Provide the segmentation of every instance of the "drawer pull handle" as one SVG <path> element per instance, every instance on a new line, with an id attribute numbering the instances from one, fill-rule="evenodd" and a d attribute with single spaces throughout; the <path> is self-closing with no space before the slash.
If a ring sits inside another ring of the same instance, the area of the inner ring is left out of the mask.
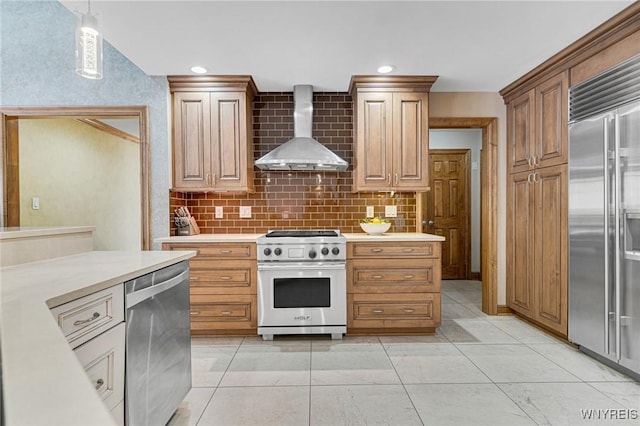
<path id="1" fill-rule="evenodd" d="M 77 326 L 92 322 L 100 317 L 100 313 L 96 312 L 94 312 L 92 316 L 90 318 L 83 320 L 78 320 L 74 322 L 74 326 Z"/>
<path id="2" fill-rule="evenodd" d="M 411 313 L 415 312 L 415 310 L 411 308 L 404 308 L 403 311 L 407 313 Z"/>
<path id="3" fill-rule="evenodd" d="M 383 278 L 383 275 L 373 275 L 372 278 L 376 279 L 380 279 Z"/>
<path id="4" fill-rule="evenodd" d="M 200 313 L 200 311 L 190 311 L 190 315 L 199 315 Z"/>
<path id="5" fill-rule="evenodd" d="M 412 248 L 404 248 L 402 251 L 407 253 L 412 252 L 415 250 Z"/>
<path id="6" fill-rule="evenodd" d="M 381 309 L 374 309 L 371 311 L 375 314 L 382 314 L 384 311 Z"/>
<path id="7" fill-rule="evenodd" d="M 381 248 L 373 248 L 372 247 L 371 252 L 378 253 L 382 252 L 384 250 Z"/>
<path id="8" fill-rule="evenodd" d="M 412 274 L 411 274 L 404 275 L 404 278 L 407 279 L 411 279 L 415 277 L 416 276 Z"/>
<path id="9" fill-rule="evenodd" d="M 230 311 L 224 311 L 223 310 L 222 315 L 230 315 L 233 313 Z"/>
<path id="10" fill-rule="evenodd" d="M 220 276 L 220 279 L 223 280 L 230 280 L 233 278 L 230 276 Z"/>
<path id="11" fill-rule="evenodd" d="M 95 389 L 98 390 L 105 384 L 103 383 L 105 383 L 103 379 L 98 379 L 96 382 Z"/>
<path id="12" fill-rule="evenodd" d="M 229 254 L 233 252 L 230 250 L 220 250 L 220 253 L 223 254 Z"/>

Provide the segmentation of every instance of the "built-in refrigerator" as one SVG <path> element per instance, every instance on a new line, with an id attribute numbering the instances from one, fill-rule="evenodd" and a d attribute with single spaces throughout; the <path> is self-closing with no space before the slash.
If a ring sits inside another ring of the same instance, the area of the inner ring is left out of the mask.
<path id="1" fill-rule="evenodd" d="M 569 340 L 579 345 L 583 351 L 635 377 L 640 377 L 640 56 L 637 56 L 570 89 L 568 225 L 569 241 Z"/>

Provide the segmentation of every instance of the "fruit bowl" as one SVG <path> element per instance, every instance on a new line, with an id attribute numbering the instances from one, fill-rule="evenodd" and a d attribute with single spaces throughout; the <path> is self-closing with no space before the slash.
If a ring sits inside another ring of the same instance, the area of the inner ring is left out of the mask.
<path id="1" fill-rule="evenodd" d="M 367 223 L 361 222 L 360 225 L 363 231 L 370 235 L 380 235 L 387 231 L 390 227 L 392 223 L 386 222 L 388 223 Z"/>

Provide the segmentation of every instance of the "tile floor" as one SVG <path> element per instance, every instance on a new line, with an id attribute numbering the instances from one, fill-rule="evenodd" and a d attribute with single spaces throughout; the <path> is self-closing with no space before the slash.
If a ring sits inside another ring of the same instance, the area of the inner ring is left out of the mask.
<path id="1" fill-rule="evenodd" d="M 281 336 L 268 343 L 257 337 L 237 338 L 193 338 L 192 343 L 193 388 L 172 419 L 170 425 L 499 425 L 557 425 L 640 424 L 640 384 L 586 356 L 566 344 L 512 316 L 487 316 L 480 311 L 481 298 L 480 283 L 473 281 L 443 281 L 442 311 L 443 321 L 436 336 L 392 337 L 388 336 L 346 337 L 341 341 L 332 341 L 326 336 Z M 588 409 L 594 418 L 584 419 Z"/>

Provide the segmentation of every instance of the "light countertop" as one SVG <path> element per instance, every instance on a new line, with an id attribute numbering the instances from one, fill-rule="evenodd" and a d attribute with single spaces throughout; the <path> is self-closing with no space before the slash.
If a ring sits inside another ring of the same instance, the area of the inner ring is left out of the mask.
<path id="1" fill-rule="evenodd" d="M 0 240 L 6 240 L 20 238 L 24 238 L 45 236 L 89 232 L 95 232 L 95 226 L 59 226 L 57 227 L 0 227 Z"/>
<path id="2" fill-rule="evenodd" d="M 199 234 L 190 236 L 175 236 L 156 239 L 155 242 L 178 243 L 197 243 L 220 242 L 255 242 L 257 238 L 264 234 Z M 446 239 L 440 236 L 422 233 L 387 233 L 380 235 L 371 235 L 364 233 L 347 233 L 343 234 L 348 242 L 355 241 L 443 241 Z"/>
<path id="3" fill-rule="evenodd" d="M 196 252 L 174 251 L 142 251 L 138 252 L 92 251 L 79 254 L 0 268 L 1 295 L 0 328 L 2 359 L 5 420 L 7 425 L 110 425 L 114 423 L 108 411 L 101 401 L 49 310 L 53 307 L 123 282 L 194 256 Z"/>

